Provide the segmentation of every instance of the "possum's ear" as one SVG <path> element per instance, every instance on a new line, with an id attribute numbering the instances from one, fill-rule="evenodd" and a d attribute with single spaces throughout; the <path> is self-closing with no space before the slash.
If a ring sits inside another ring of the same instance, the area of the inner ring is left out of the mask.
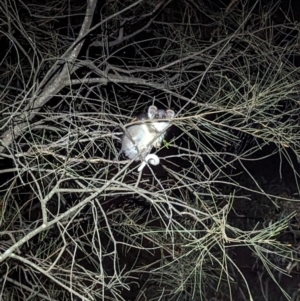
<path id="1" fill-rule="evenodd" d="M 148 109 L 148 118 L 151 119 L 155 119 L 155 117 L 157 113 L 158 110 L 157 107 L 152 105 L 152 107 L 151 105 Z"/>
<path id="2" fill-rule="evenodd" d="M 175 112 L 172 110 L 167 110 L 166 113 L 166 119 L 171 119 L 175 116 Z"/>

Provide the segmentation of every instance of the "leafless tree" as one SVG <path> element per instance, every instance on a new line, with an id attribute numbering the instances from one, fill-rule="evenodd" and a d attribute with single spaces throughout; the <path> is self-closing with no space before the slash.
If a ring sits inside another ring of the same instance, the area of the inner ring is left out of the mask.
<path id="1" fill-rule="evenodd" d="M 0 4 L 1 40 L 0 81 L 0 175 L 5 179 L 0 187 L 0 234 L 1 300 L 147 300 L 149 296 L 155 300 L 176 296 L 190 300 L 203 300 L 219 296 L 231 298 L 237 277 L 243 279 L 243 288 L 238 289 L 245 300 L 253 300 L 245 277 L 233 259 L 231 251 L 234 246 L 247 246 L 276 283 L 278 274 L 290 273 L 298 264 L 297 253 L 294 248 L 280 243 L 276 238 L 291 222 L 296 206 L 285 208 L 280 216 L 272 217 L 260 226 L 245 230 L 229 220 L 231 215 L 238 216 L 233 207 L 234 202 L 249 200 L 250 193 L 265 197 L 273 209 L 281 201 L 290 202 L 292 196 L 266 190 L 247 168 L 247 162 L 276 154 L 288 161 L 293 172 L 293 180 L 298 183 L 296 160 L 300 159 L 299 112 L 300 73 L 297 63 L 300 47 L 296 26 L 289 13 L 279 12 L 279 2 L 269 6 L 260 6 L 260 2 L 234 1 L 223 7 L 215 6 L 214 1 L 162 0 L 83 1 L 37 1 L 3 0 Z M 151 104 L 164 108 L 172 108 L 176 113 L 168 139 L 157 153 L 162 160 L 160 165 L 137 172 L 138 164 L 120 155 L 120 138 L 126 126 L 138 112 L 145 110 Z M 247 174 L 252 183 L 248 185 L 241 182 L 239 173 Z M 276 265 L 269 256 L 276 253 Z M 279 284 L 284 296 L 288 295 Z"/>

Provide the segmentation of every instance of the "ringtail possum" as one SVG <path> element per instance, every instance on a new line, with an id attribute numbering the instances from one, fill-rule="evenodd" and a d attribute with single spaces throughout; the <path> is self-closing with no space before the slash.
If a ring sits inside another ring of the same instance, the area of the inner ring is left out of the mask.
<path id="1" fill-rule="evenodd" d="M 122 150 L 129 159 L 135 158 L 135 161 L 144 160 L 145 158 L 150 152 L 153 146 L 156 148 L 160 147 L 163 141 L 165 136 L 166 130 L 170 123 L 170 119 L 171 119 L 175 116 L 175 112 L 169 109 L 167 110 L 158 110 L 156 106 L 153 105 L 148 108 L 148 112 L 137 117 L 134 121 L 139 122 L 126 127 L 126 131 L 122 138 Z"/>

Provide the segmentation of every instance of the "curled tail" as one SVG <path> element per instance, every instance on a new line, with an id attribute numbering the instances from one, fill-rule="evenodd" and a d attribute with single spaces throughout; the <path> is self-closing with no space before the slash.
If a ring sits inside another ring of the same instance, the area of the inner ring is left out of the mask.
<path id="1" fill-rule="evenodd" d="M 144 161 L 143 161 L 138 169 L 139 172 L 143 170 L 143 168 L 147 165 L 145 164 L 150 164 L 155 166 L 159 164 L 160 162 L 160 161 L 159 157 L 155 154 L 149 154 L 145 157 Z"/>

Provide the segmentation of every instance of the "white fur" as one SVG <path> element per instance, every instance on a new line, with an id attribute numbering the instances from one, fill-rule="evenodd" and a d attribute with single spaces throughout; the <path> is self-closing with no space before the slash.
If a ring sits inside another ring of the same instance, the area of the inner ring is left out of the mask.
<path id="1" fill-rule="evenodd" d="M 155 166 L 158 165 L 159 165 L 160 161 L 159 157 L 155 154 L 148 154 L 145 158 L 145 160 L 143 161 L 138 169 L 139 172 L 141 172 L 146 165 L 147 163 Z"/>
<path id="2" fill-rule="evenodd" d="M 140 157 L 145 158 L 152 147 L 159 148 L 163 142 L 164 136 L 164 130 L 168 127 L 169 123 L 167 122 L 154 122 L 152 123 L 146 123 L 133 125 L 127 128 L 127 132 L 123 137 L 122 142 L 122 150 L 129 159 L 132 159 L 136 157 L 135 161 L 141 160 Z M 129 138 L 127 135 L 127 133 L 131 136 Z M 138 156 L 136 155 L 141 154 Z"/>

